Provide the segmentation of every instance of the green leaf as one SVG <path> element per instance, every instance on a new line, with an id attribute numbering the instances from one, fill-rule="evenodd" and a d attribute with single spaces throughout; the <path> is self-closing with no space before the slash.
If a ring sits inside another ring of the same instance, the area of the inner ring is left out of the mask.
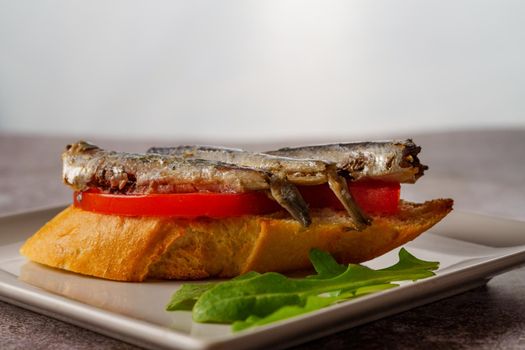
<path id="1" fill-rule="evenodd" d="M 314 278 L 321 279 L 332 278 L 343 273 L 348 268 L 344 265 L 338 264 L 334 258 L 328 253 L 315 248 L 309 252 L 309 258 L 312 263 L 317 275 L 309 276 L 306 278 Z"/>
<path id="2" fill-rule="evenodd" d="M 191 311 L 198 298 L 206 291 L 213 287 L 218 283 L 204 283 L 202 284 L 185 284 L 178 290 L 173 294 L 171 299 L 169 303 L 166 307 L 166 311 Z M 256 272 L 248 272 L 248 273 L 238 276 L 232 280 L 237 280 L 248 279 L 261 274 Z"/>
<path id="3" fill-rule="evenodd" d="M 190 311 L 193 307 L 199 297 L 206 291 L 213 287 L 217 283 L 207 283 L 203 284 L 185 284 L 178 290 L 173 294 L 171 299 L 169 303 L 166 307 L 166 311 L 176 311 L 185 310 Z"/>
<path id="4" fill-rule="evenodd" d="M 399 262 L 392 266 L 379 271 L 390 271 L 401 270 L 408 271 L 412 268 L 417 273 L 418 271 L 425 270 L 429 271 L 427 277 L 434 275 L 431 271 L 437 270 L 439 266 L 439 262 L 425 261 L 417 258 L 408 252 L 405 248 L 401 248 L 399 252 Z"/>
<path id="5" fill-rule="evenodd" d="M 236 280 L 236 281 L 240 280 L 249 279 L 253 277 L 261 275 L 260 273 L 253 271 L 251 271 L 233 278 L 232 280 Z"/>
<path id="6" fill-rule="evenodd" d="M 297 292 L 300 287 L 296 285 L 301 280 L 293 280 L 277 273 L 267 273 L 248 279 L 227 281 L 219 284 L 201 295 L 193 309 L 193 319 L 198 322 L 208 322 L 229 323 L 239 320 L 246 319 L 249 315 L 265 316 L 284 305 L 301 303 L 301 299 Z"/>
<path id="7" fill-rule="evenodd" d="M 300 315 L 329 306 L 340 301 L 371 293 L 396 287 L 398 285 L 392 284 L 382 284 L 380 285 L 371 286 L 360 288 L 354 293 L 348 294 L 349 293 L 335 295 L 326 297 L 316 296 L 311 296 L 307 297 L 306 302 L 304 306 L 292 305 L 294 306 L 283 306 L 271 314 L 263 318 L 251 315 L 244 321 L 235 321 L 232 325 L 232 330 L 235 332 L 256 326 L 264 325 L 289 318 Z"/>
<path id="8" fill-rule="evenodd" d="M 167 310 L 193 310 L 193 319 L 198 322 L 233 323 L 233 330 L 239 330 L 280 320 L 322 308 L 334 303 L 398 286 L 392 282 L 423 279 L 434 275 L 433 271 L 438 268 L 439 263 L 420 260 L 403 249 L 399 250 L 399 262 L 385 269 L 375 270 L 361 265 L 353 264 L 346 266 L 340 265 L 327 253 L 315 249 L 310 252 L 310 258 L 317 274 L 300 279 L 289 278 L 279 273 L 249 273 L 228 281 L 197 285 L 185 284 L 172 298 Z"/>
<path id="9" fill-rule="evenodd" d="M 350 292 L 354 292 L 363 287 L 388 283 L 395 281 L 416 280 L 434 275 L 432 270 L 437 268 L 438 264 L 417 259 L 404 250 L 400 250 L 400 262 L 386 269 L 375 270 L 360 265 L 350 264 L 344 272 L 332 278 L 320 278 L 292 279 L 277 273 L 268 273 L 256 276 L 250 279 L 226 281 L 217 285 L 203 293 L 195 304 L 193 310 L 193 319 L 198 322 L 207 322 L 230 323 L 246 319 L 250 316 L 264 317 L 269 315 L 285 305 L 304 305 L 308 296 L 343 290 Z M 323 266 L 322 271 L 326 271 Z"/>
<path id="10" fill-rule="evenodd" d="M 396 284 L 390 283 L 386 283 L 384 284 L 380 284 L 367 286 L 359 288 L 355 290 L 351 291 L 352 295 L 352 297 L 357 297 L 365 295 L 370 294 L 384 290 L 393 288 L 399 286 Z M 341 295 L 348 295 L 347 292 L 345 294 L 341 293 Z"/>
<path id="11" fill-rule="evenodd" d="M 259 326 L 264 325 L 288 318 L 300 315 L 326 307 L 341 299 L 340 297 L 329 297 L 309 296 L 306 300 L 305 306 L 296 305 L 288 306 L 284 306 L 269 315 L 265 317 L 250 316 L 244 321 L 237 321 L 232 324 L 232 330 L 235 332 L 255 326 Z"/>

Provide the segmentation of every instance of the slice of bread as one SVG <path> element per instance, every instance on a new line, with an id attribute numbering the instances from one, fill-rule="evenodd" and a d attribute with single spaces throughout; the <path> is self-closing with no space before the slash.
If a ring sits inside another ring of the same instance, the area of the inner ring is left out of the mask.
<path id="1" fill-rule="evenodd" d="M 282 212 L 266 216 L 246 216 L 223 219 L 200 218 L 191 220 L 187 219 L 151 217 L 127 217 L 93 213 L 70 206 L 56 216 L 25 242 L 20 252 L 35 262 L 79 273 L 108 279 L 126 281 L 141 281 L 147 278 L 176 279 L 198 279 L 210 277 L 231 277 L 250 271 L 265 272 L 269 271 L 284 272 L 309 268 L 308 252 L 315 247 L 329 252 L 341 263 L 359 263 L 381 255 L 413 239 L 434 225 L 452 210 L 453 201 L 449 199 L 439 199 L 419 204 L 401 201 L 399 214 L 392 216 L 375 216 L 371 226 L 362 231 L 354 231 L 352 222 L 345 212 L 328 209 L 311 210 L 312 224 L 305 228 Z"/>

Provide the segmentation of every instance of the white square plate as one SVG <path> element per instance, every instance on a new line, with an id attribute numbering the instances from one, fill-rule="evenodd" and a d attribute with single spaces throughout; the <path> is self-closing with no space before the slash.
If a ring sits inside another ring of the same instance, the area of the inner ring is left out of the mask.
<path id="1" fill-rule="evenodd" d="M 484 283 L 496 274 L 525 263 L 525 223 L 458 212 L 454 212 L 434 228 L 406 246 L 409 251 L 419 258 L 441 262 L 436 276 L 416 282 L 404 283 L 398 287 L 326 308 L 312 313 L 273 324 L 233 334 L 227 325 L 200 324 L 192 322 L 190 312 L 165 312 L 165 306 L 171 295 L 183 283 L 175 281 L 152 281 L 140 283 L 115 282 L 78 275 L 32 263 L 19 255 L 18 250 L 22 242 L 62 208 L 55 208 L 0 218 L 0 299 L 137 345 L 151 348 L 186 349 L 241 349 L 277 345 L 282 347 L 305 341 L 396 313 L 461 292 Z M 366 263 L 369 267 L 378 268 L 388 266 L 397 261 L 397 250 Z"/>

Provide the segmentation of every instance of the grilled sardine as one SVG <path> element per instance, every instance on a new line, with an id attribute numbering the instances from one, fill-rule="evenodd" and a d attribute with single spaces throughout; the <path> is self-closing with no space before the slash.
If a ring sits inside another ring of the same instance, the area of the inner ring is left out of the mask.
<path id="1" fill-rule="evenodd" d="M 346 174 L 356 181 L 363 178 L 375 178 L 387 181 L 394 181 L 402 183 L 414 183 L 420 177 L 428 167 L 421 164 L 417 156 L 421 148 L 415 145 L 411 139 L 401 141 L 366 142 L 330 144 L 281 149 L 265 152 L 272 155 L 304 159 L 305 158 L 328 161 L 336 163 L 339 173 Z"/>
<path id="2" fill-rule="evenodd" d="M 62 156 L 63 162 L 63 181 L 77 191 L 83 191 L 93 187 L 107 192 L 129 194 L 198 192 L 230 192 L 265 191 L 293 216 L 305 226 L 309 225 L 311 221 L 306 204 L 295 187 L 287 181 L 280 179 L 275 179 L 272 174 L 261 170 L 227 164 L 223 162 L 195 159 L 188 159 L 171 155 L 121 153 L 104 150 L 96 146 L 83 141 L 68 146 Z"/>
<path id="3" fill-rule="evenodd" d="M 274 178 L 284 179 L 296 185 L 314 185 L 327 183 L 354 221 L 357 229 L 362 229 L 368 224 L 369 220 L 355 203 L 348 189 L 346 180 L 338 175 L 335 163 L 318 160 L 290 158 L 246 151 L 238 149 L 210 146 L 183 145 L 172 147 L 153 147 L 148 150 L 147 154 L 156 154 L 182 156 L 187 159 L 201 159 L 224 162 L 238 166 L 253 168 L 270 172 Z"/>

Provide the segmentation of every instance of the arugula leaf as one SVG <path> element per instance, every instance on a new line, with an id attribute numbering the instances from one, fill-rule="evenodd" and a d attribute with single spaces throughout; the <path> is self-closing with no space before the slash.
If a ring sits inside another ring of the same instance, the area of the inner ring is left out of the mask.
<path id="1" fill-rule="evenodd" d="M 232 325 L 232 329 L 234 332 L 246 329 L 255 326 L 260 326 L 302 314 L 320 309 L 330 305 L 339 300 L 344 298 L 336 296 L 330 297 L 310 296 L 306 299 L 306 303 L 302 306 L 298 305 L 285 305 L 274 312 L 263 318 L 253 315 L 249 316 L 245 321 L 235 321 Z"/>
<path id="2" fill-rule="evenodd" d="M 218 282 L 214 283 L 190 284 L 184 284 L 177 292 L 173 294 L 171 299 L 166 308 L 167 311 L 191 311 L 198 298 L 205 292 L 215 286 Z M 238 276 L 231 280 L 238 280 L 247 279 L 261 274 L 252 271 L 247 273 L 243 275 Z"/>
<path id="3" fill-rule="evenodd" d="M 167 310 L 187 310 L 192 306 L 194 321 L 202 322 L 233 323 L 233 330 L 239 330 L 276 321 L 322 308 L 337 302 L 397 286 L 391 282 L 410 280 L 416 280 L 432 276 L 440 263 L 419 260 L 402 248 L 399 252 L 399 262 L 392 266 L 384 269 L 374 270 L 361 265 L 353 264 L 346 266 L 338 264 L 329 254 L 318 250 L 312 250 L 309 255 L 317 274 L 303 279 L 293 279 L 278 273 L 250 273 L 225 282 L 195 285 L 185 285 L 173 295 Z"/>
<path id="4" fill-rule="evenodd" d="M 318 275 L 307 276 L 307 278 L 313 278 L 322 279 L 331 278 L 341 274 L 346 271 L 347 267 L 344 265 L 338 264 L 334 258 L 328 253 L 315 248 L 309 252 L 309 258 L 314 268 Z"/>
<path id="5" fill-rule="evenodd" d="M 295 305 L 282 307 L 266 317 L 262 318 L 255 316 L 250 316 L 244 321 L 235 321 L 232 325 L 232 330 L 235 332 L 246 329 L 251 327 L 264 325 L 317 310 L 328 306 L 340 301 L 346 300 L 367 294 L 396 287 L 397 285 L 389 283 L 387 284 L 383 284 L 360 288 L 354 293 L 347 293 L 324 297 L 312 295 L 307 297 L 306 302 L 304 306 Z"/>
<path id="6" fill-rule="evenodd" d="M 166 307 L 166 311 L 176 311 L 180 310 L 191 311 L 198 298 L 206 291 L 212 288 L 217 283 L 207 283 L 203 284 L 185 284 L 175 293 L 173 295 L 169 303 Z"/>

